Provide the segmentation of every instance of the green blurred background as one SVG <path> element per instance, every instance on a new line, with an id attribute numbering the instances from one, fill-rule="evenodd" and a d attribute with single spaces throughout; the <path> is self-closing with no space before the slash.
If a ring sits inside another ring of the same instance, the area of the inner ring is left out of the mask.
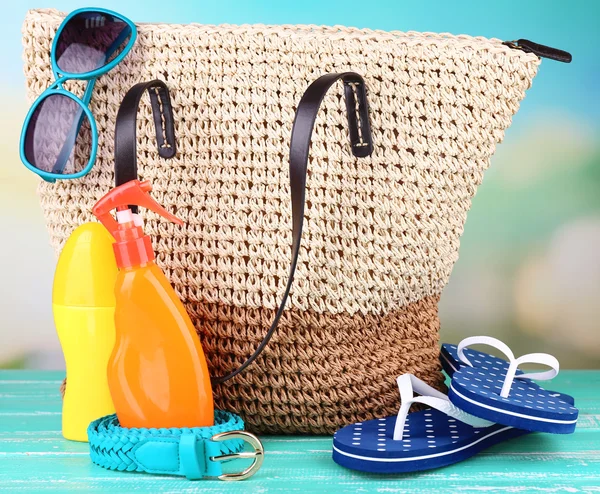
<path id="1" fill-rule="evenodd" d="M 441 303 L 442 340 L 454 342 L 467 335 L 486 334 L 503 338 L 518 353 L 544 351 L 556 354 L 563 368 L 600 368 L 600 97 L 600 34 L 597 26 L 600 15 L 600 2 L 531 0 L 527 2 L 436 1 L 347 1 L 306 0 L 302 2 L 235 0 L 180 2 L 122 0 L 98 2 L 94 5 L 117 10 L 137 22 L 261 23 L 270 24 L 303 23 L 334 24 L 390 30 L 448 32 L 508 39 L 526 38 L 573 52 L 574 62 L 568 65 L 546 60 L 496 154 L 470 211 L 458 261 Z M 63 368 L 64 364 L 51 317 L 51 287 L 55 258 L 49 244 L 35 192 L 38 179 L 21 165 L 18 155 L 18 139 L 26 108 L 21 56 L 20 27 L 27 9 L 54 7 L 67 12 L 90 4 L 59 0 L 49 3 L 26 2 L 8 2 L 0 19 L 2 90 L 0 94 L 0 220 L 0 367 Z"/>

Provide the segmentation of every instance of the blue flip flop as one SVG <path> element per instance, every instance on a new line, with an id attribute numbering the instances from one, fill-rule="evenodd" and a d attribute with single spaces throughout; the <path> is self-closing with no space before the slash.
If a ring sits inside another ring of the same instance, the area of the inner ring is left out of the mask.
<path id="1" fill-rule="evenodd" d="M 344 427 L 335 433 L 333 441 L 333 460 L 340 465 L 355 470 L 377 473 L 405 473 L 437 468 L 460 462 L 491 446 L 512 438 L 527 434 L 527 431 L 493 423 L 468 414 L 451 404 L 447 396 L 431 387 L 411 374 L 404 374 L 397 379 L 401 400 L 401 406 L 397 416 L 357 423 Z M 412 403 L 420 403 L 432 407 L 422 411 L 408 413 Z M 414 391 L 423 396 L 414 397 Z"/>
<path id="2" fill-rule="evenodd" d="M 474 367 L 480 367 L 485 370 L 498 371 L 505 374 L 508 370 L 509 366 L 509 362 L 503 359 L 491 355 L 487 353 L 465 348 L 464 354 Z M 457 345 L 443 344 L 440 351 L 440 360 L 443 369 L 451 379 L 454 372 L 465 366 L 460 360 L 458 356 L 458 349 Z M 574 405 L 575 401 L 573 397 L 567 394 L 548 390 L 553 397 L 570 404 Z M 523 375 L 523 370 L 517 369 L 517 375 Z"/>
<path id="3" fill-rule="evenodd" d="M 554 433 L 572 433 L 575 429 L 579 411 L 571 404 L 561 400 L 551 393 L 530 380 L 550 380 L 558 374 L 559 364 L 556 358 L 550 355 L 541 353 L 529 354 L 516 359 L 509 347 L 495 338 L 479 336 L 465 339 L 457 346 L 457 356 L 464 365 L 453 373 L 448 396 L 452 403 L 469 414 L 500 424 L 527 430 Z M 475 344 L 484 344 L 492 346 L 503 352 L 508 357 L 509 367 L 504 371 L 498 366 L 475 366 L 465 354 L 465 348 Z M 518 366 L 524 363 L 542 364 L 551 368 L 547 371 L 517 374 Z"/>

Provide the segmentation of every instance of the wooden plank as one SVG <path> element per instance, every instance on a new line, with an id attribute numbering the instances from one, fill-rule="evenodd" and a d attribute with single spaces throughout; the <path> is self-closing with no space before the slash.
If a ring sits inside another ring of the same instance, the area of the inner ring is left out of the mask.
<path id="1" fill-rule="evenodd" d="M 7 432 L 22 431 L 32 432 L 39 431 L 61 431 L 61 415 L 59 411 L 32 411 L 30 412 L 21 412 L 15 413 L 7 412 L 3 414 L 0 411 L 0 435 Z M 0 443 L 0 451 L 2 446 Z"/>
<path id="2" fill-rule="evenodd" d="M 193 492 L 200 488 L 203 492 L 372 492 L 380 493 L 445 491 L 466 492 L 600 492 L 600 371 L 564 371 L 548 387 L 573 394 L 581 411 L 577 432 L 571 435 L 532 434 L 494 447 L 462 463 L 434 471 L 398 476 L 370 475 L 343 469 L 331 461 L 331 437 L 263 436 L 266 452 L 264 467 L 252 480 L 243 483 L 191 482 L 181 478 L 107 471 L 92 464 L 89 458 L 87 444 L 67 441 L 60 436 L 60 400 L 58 386 L 62 377 L 60 373 L 10 372 L 0 372 L 0 492 L 67 492 L 78 490 L 93 492 Z"/>
<path id="3" fill-rule="evenodd" d="M 50 371 L 28 370 L 0 370 L 0 385 L 6 382 L 14 383 L 25 382 L 31 383 L 37 381 L 55 381 L 59 382 L 63 380 L 65 376 L 65 371 Z"/>
<path id="4" fill-rule="evenodd" d="M 575 434 L 565 435 L 550 435 L 539 433 L 532 434 L 509 443 L 511 447 L 505 451 L 501 449 L 498 451 L 518 454 L 546 454 L 557 455 L 563 452 L 593 454 L 600 444 L 600 428 L 585 428 L 579 427 Z M 57 431 L 45 431 L 40 434 L 28 432 L 22 433 L 3 433 L 0 437 L 0 456 L 7 456 L 20 454 L 46 452 L 50 455 L 54 450 L 62 452 L 71 450 L 75 452 L 87 451 L 87 443 L 65 441 Z M 263 439 L 267 453 L 290 456 L 296 454 L 302 455 L 308 451 L 326 451 L 331 452 L 332 442 L 329 437 L 315 438 L 307 438 L 300 436 L 287 437 L 281 436 L 265 436 Z"/>
<path id="5" fill-rule="evenodd" d="M 202 482 L 200 487 L 208 492 L 234 492 L 258 486 L 272 492 L 339 492 L 349 488 L 365 487 L 364 491 L 393 492 L 426 492 L 430 489 L 455 490 L 487 490 L 492 487 L 501 492 L 515 491 L 516 487 L 525 492 L 545 486 L 544 492 L 560 492 L 559 485 L 571 492 L 584 492 L 600 484 L 600 460 L 597 456 L 591 459 L 588 451 L 581 454 L 563 453 L 515 454 L 505 450 L 505 445 L 458 465 L 435 471 L 399 476 L 386 476 L 362 474 L 337 467 L 330 458 L 330 449 L 297 451 L 286 454 L 271 451 L 267 454 L 263 468 L 252 481 L 241 484 Z M 0 486 L 3 490 L 25 487 L 39 491 L 64 491 L 66 481 L 73 488 L 85 486 L 87 491 L 102 490 L 115 492 L 121 489 L 155 491 L 190 488 L 190 483 L 183 479 L 107 471 L 91 464 L 86 452 L 71 452 L 63 455 L 23 454 L 0 459 Z"/>

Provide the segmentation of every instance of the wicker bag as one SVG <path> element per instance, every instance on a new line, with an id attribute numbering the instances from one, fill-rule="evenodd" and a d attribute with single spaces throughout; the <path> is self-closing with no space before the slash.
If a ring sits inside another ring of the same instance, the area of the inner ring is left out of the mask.
<path id="1" fill-rule="evenodd" d="M 241 413 L 253 431 L 278 433 L 330 433 L 341 425 L 397 412 L 398 400 L 395 377 L 408 371 L 436 386 L 442 385 L 438 356 L 438 300 L 458 256 L 459 241 L 473 194 L 539 66 L 538 56 L 504 46 L 500 40 L 458 36 L 305 26 L 221 26 L 142 24 L 133 50 L 118 67 L 97 81 L 91 104 L 100 136 L 95 168 L 83 179 L 40 184 L 39 193 L 52 244 L 58 253 L 74 227 L 91 219 L 91 206 L 113 186 L 113 130 L 117 110 L 125 93 L 134 83 L 159 78 L 166 82 L 172 94 L 178 155 L 167 162 L 157 156 L 150 107 L 143 105 L 138 123 L 138 163 L 141 178 L 152 181 L 154 198 L 185 221 L 185 227 L 170 226 L 146 212 L 146 230 L 153 238 L 158 261 L 183 300 L 201 338 L 213 375 L 226 374 L 243 363 L 261 342 L 276 313 L 287 279 L 292 238 L 288 160 L 290 136 L 296 107 L 307 86 L 324 73 L 353 71 L 365 76 L 374 151 L 368 158 L 355 158 L 348 143 L 344 92 L 335 85 L 324 99 L 314 127 L 306 187 L 305 230 L 291 296 L 273 338 L 257 361 L 236 377 L 214 388 L 217 406 Z M 53 82 L 49 55 L 52 38 L 64 15 L 54 10 L 30 10 L 24 25 L 24 55 L 28 97 L 31 101 Z"/>

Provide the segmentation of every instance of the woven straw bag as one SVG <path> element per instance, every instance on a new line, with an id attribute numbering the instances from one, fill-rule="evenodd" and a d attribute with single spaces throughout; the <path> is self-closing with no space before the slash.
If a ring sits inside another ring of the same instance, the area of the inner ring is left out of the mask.
<path id="1" fill-rule="evenodd" d="M 341 425 L 397 412 L 396 376 L 409 371 L 438 388 L 443 383 L 438 359 L 438 300 L 458 256 L 459 240 L 472 199 L 494 152 L 540 65 L 537 56 L 503 45 L 500 40 L 459 36 L 304 26 L 221 26 L 142 24 L 133 50 L 118 67 L 97 81 L 91 104 L 100 136 L 95 168 L 82 179 L 39 184 L 39 193 L 52 244 L 58 253 L 75 226 L 92 219 L 91 206 L 113 186 L 113 135 L 116 113 L 123 96 L 133 84 L 158 78 L 165 81 L 172 94 L 178 154 L 168 162 L 157 156 L 150 107 L 143 104 L 138 122 L 138 163 L 141 178 L 152 181 L 154 198 L 185 221 L 185 227 L 170 226 L 145 210 L 146 230 L 153 238 L 158 261 L 176 289 L 198 329 L 213 375 L 223 375 L 240 366 L 261 342 L 274 317 L 285 288 L 290 258 L 291 216 L 288 165 L 289 142 L 296 105 L 311 82 L 324 73 L 354 71 L 365 77 L 374 150 L 369 157 L 357 159 L 350 150 L 343 90 L 332 88 L 322 103 L 312 138 L 306 189 L 305 230 L 291 295 L 275 335 L 258 360 L 235 378 L 215 387 L 216 406 L 241 413 L 252 431 L 276 433 L 331 433 Z M 32 101 L 51 84 L 50 43 L 64 15 L 51 9 L 29 11 L 23 29 L 27 97 Z"/>

